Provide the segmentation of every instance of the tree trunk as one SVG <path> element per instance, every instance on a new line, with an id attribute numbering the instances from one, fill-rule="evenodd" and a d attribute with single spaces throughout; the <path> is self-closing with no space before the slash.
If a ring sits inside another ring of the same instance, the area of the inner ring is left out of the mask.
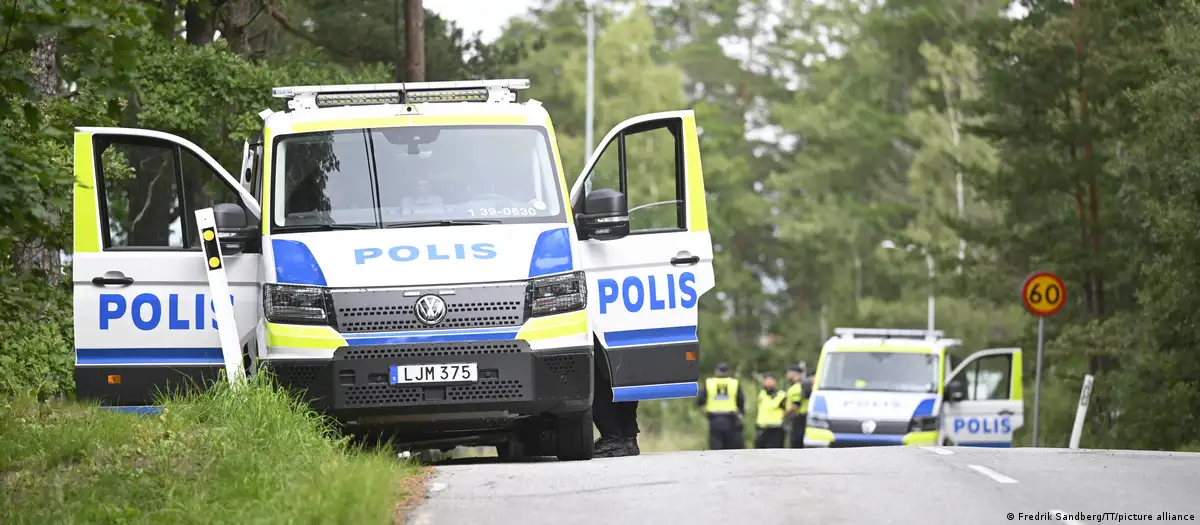
<path id="1" fill-rule="evenodd" d="M 178 19 L 176 14 L 179 4 L 179 0 L 162 0 L 159 2 L 148 2 L 152 4 L 158 4 L 158 11 L 153 20 L 153 26 L 156 32 L 169 41 L 173 40 L 177 33 L 177 25 Z"/>
<path id="2" fill-rule="evenodd" d="M 186 40 L 189 45 L 199 46 L 208 45 L 214 41 L 216 28 L 214 23 L 218 6 L 213 1 L 203 2 L 193 0 L 187 4 L 185 11 L 186 35 Z"/>
<path id="3" fill-rule="evenodd" d="M 10 256 L 10 261 L 16 268 L 26 271 L 44 272 L 51 284 L 57 284 L 61 278 L 61 262 L 58 247 L 50 245 L 46 239 L 31 239 L 16 244 Z M 44 35 L 38 39 L 37 45 L 31 58 L 31 64 L 34 75 L 34 88 L 38 98 L 52 98 L 59 95 L 61 80 L 57 64 L 57 52 L 58 40 L 56 35 Z"/>
<path id="4" fill-rule="evenodd" d="M 405 40 L 407 81 L 414 82 L 425 82 L 424 30 L 424 13 L 422 0 L 407 0 L 405 16 Z"/>

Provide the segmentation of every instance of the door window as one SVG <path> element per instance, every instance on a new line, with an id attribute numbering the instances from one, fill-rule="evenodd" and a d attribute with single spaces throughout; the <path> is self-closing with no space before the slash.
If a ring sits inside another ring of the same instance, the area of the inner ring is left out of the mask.
<path id="1" fill-rule="evenodd" d="M 184 249 L 180 192 L 176 173 L 178 168 L 174 145 L 167 142 L 148 139 L 130 138 L 117 142 L 97 138 L 97 148 L 99 160 L 99 172 L 105 204 L 101 212 L 105 226 L 107 248 L 160 249 Z"/>
<path id="2" fill-rule="evenodd" d="M 609 143 L 587 176 L 592 189 L 616 189 L 625 195 L 629 206 L 630 234 L 686 230 L 684 158 L 680 118 L 650 122 L 625 129 Z M 579 202 L 574 207 L 585 212 Z"/>
<path id="3" fill-rule="evenodd" d="M 168 141 L 137 136 L 96 137 L 96 148 L 99 165 L 98 173 L 103 205 L 100 211 L 105 229 L 106 249 L 165 250 L 175 249 L 200 250 L 200 242 L 193 212 L 221 203 L 235 203 L 245 208 L 232 184 L 194 153 Z"/>
<path id="4" fill-rule="evenodd" d="M 1012 355 L 1005 354 L 988 356 L 977 359 L 968 365 L 963 371 L 967 384 L 968 400 L 975 401 L 998 400 L 1008 400 L 1010 396 L 1010 378 L 1012 366 Z"/>

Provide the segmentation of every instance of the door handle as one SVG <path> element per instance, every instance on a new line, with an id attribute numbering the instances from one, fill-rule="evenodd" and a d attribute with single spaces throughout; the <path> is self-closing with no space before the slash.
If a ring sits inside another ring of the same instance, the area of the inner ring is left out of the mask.
<path id="1" fill-rule="evenodd" d="M 695 264 L 699 262 L 700 258 L 697 256 L 676 256 L 671 259 L 670 263 L 675 266 L 682 266 Z"/>
<path id="2" fill-rule="evenodd" d="M 119 276 L 107 276 L 95 277 L 92 279 L 92 283 L 97 286 L 116 285 L 123 286 L 127 286 L 134 283 L 134 278 L 125 276 L 118 273 Z"/>
<path id="3" fill-rule="evenodd" d="M 1000 411 L 999 410 L 998 415 L 1005 416 L 1011 416 L 1015 413 L 1011 410 L 1007 409 L 1004 409 Z"/>

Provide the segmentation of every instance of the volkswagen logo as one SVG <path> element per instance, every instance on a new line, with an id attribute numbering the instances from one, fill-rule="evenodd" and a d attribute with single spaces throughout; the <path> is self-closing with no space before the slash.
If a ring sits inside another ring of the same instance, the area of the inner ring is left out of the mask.
<path id="1" fill-rule="evenodd" d="M 863 434 L 872 434 L 876 428 L 876 422 L 872 420 L 867 420 L 862 423 L 861 427 Z"/>
<path id="2" fill-rule="evenodd" d="M 443 321 L 447 313 L 447 307 L 445 301 L 437 295 L 428 294 L 422 296 L 417 299 L 414 305 L 414 309 L 417 320 L 428 326 L 435 325 Z"/>

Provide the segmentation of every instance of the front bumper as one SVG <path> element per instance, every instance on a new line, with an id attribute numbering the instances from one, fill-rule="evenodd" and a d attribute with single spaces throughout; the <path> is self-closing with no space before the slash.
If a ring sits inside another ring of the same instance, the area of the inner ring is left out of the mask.
<path id="1" fill-rule="evenodd" d="M 266 366 L 283 386 L 301 392 L 311 406 L 348 425 L 392 425 L 410 423 L 427 430 L 450 429 L 470 430 L 496 426 L 520 417 L 578 412 L 590 407 L 593 387 L 593 357 L 591 346 L 561 348 L 533 351 L 525 340 L 501 340 L 344 346 L 335 350 L 330 361 L 266 359 Z M 479 376 L 474 382 L 391 385 L 388 377 L 391 365 L 477 363 Z"/>
<path id="2" fill-rule="evenodd" d="M 807 427 L 805 432 L 804 443 L 806 448 L 838 448 L 884 446 L 931 446 L 936 445 L 938 431 L 909 432 L 904 434 L 872 434 L 850 433 L 835 433 L 827 429 Z"/>

